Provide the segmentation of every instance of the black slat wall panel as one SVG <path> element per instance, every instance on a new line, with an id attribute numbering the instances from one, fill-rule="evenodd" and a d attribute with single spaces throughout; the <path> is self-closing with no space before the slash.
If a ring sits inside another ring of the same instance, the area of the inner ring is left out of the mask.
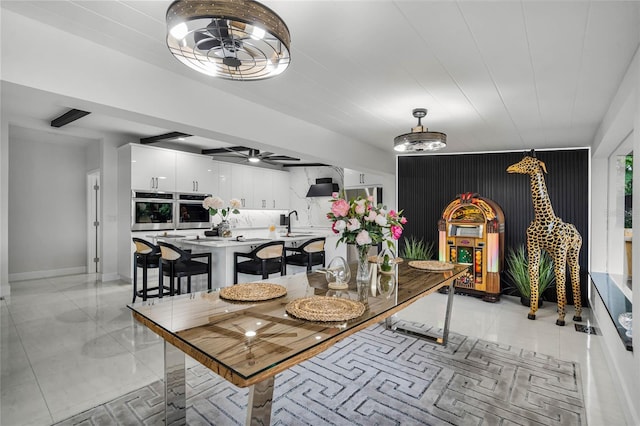
<path id="1" fill-rule="evenodd" d="M 522 244 L 526 246 L 526 229 L 534 217 L 530 191 L 529 176 L 506 173 L 507 167 L 523 158 L 523 152 L 511 152 L 475 154 L 411 156 L 398 156 L 398 207 L 403 210 L 409 221 L 405 226 L 404 237 L 413 236 L 432 242 L 437 253 L 437 223 L 444 208 L 460 193 L 475 192 L 497 202 L 502 208 L 505 215 L 505 252 Z M 548 173 L 545 178 L 550 198 L 556 215 L 565 221 L 574 224 L 584 239 L 580 256 L 582 299 L 586 306 L 587 283 L 588 209 L 589 152 L 586 148 L 574 150 L 538 151 L 535 155 L 546 164 Z M 556 301 L 555 290 L 545 293 L 545 299 Z M 568 302 L 572 303 L 572 293 L 568 282 L 567 291 Z M 507 287 L 505 273 L 502 277 L 502 290 Z"/>

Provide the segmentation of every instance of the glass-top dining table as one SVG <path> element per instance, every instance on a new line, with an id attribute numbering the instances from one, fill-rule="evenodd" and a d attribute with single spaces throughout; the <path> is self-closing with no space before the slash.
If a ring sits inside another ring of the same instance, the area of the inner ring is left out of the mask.
<path id="1" fill-rule="evenodd" d="M 250 387 L 246 424 L 269 424 L 275 375 L 322 352 L 353 333 L 384 320 L 389 329 L 416 335 L 415 331 L 402 328 L 400 324 L 393 321 L 393 315 L 420 299 L 445 287 L 449 290 L 444 326 L 439 335 L 420 336 L 446 345 L 448 336 L 454 289 L 454 281 L 467 271 L 467 265 L 453 265 L 452 269 L 440 272 L 433 272 L 412 268 L 404 261 L 398 265 L 396 275 L 397 284 L 391 293 L 384 295 L 377 292 L 374 277 L 367 296 L 363 301 L 366 310 L 359 317 L 345 321 L 322 322 L 300 319 L 288 314 L 285 308 L 290 301 L 313 296 L 331 296 L 355 300 L 359 299 L 354 277 L 349 283 L 349 288 L 344 290 L 330 290 L 324 273 L 313 272 L 270 278 L 262 282 L 282 285 L 286 288 L 286 295 L 275 299 L 258 302 L 237 302 L 221 298 L 219 289 L 143 301 L 129 305 L 134 318 L 164 339 L 165 365 L 165 409 L 166 425 L 186 424 L 185 353 L 237 387 Z"/>

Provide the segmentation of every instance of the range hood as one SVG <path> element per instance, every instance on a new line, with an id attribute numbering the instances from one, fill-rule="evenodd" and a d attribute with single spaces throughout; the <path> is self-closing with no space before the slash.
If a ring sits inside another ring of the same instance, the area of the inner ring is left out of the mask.
<path id="1" fill-rule="evenodd" d="M 316 178 L 316 184 L 312 185 L 311 186 L 306 195 L 306 197 L 330 197 L 335 192 L 339 192 L 339 188 L 338 184 L 332 182 L 332 178 Z"/>

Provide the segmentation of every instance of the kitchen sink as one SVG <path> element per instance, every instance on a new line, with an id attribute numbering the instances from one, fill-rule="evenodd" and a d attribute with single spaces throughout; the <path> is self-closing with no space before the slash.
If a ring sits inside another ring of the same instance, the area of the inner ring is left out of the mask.
<path id="1" fill-rule="evenodd" d="M 311 236 L 315 236 L 315 234 L 301 233 L 291 233 L 291 234 L 283 236 L 283 238 L 293 238 Z"/>

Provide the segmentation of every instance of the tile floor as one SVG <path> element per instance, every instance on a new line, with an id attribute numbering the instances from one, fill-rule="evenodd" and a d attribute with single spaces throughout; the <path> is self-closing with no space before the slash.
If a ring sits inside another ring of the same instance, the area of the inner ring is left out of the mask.
<path id="1" fill-rule="evenodd" d="M 1 390 L 0 411 L 0 424 L 4 426 L 49 425 L 161 378 L 163 365 L 162 341 L 145 328 L 133 322 L 126 304 L 131 301 L 131 285 L 123 282 L 98 283 L 87 274 L 11 283 L 12 293 L 0 305 Z M 567 360 L 580 362 L 589 426 L 623 426 L 626 422 L 602 350 L 602 337 L 575 332 L 572 320 L 564 327 L 555 326 L 555 305 L 548 303 L 540 310 L 536 321 L 526 320 L 527 309 L 515 297 L 503 297 L 499 303 L 491 304 L 471 297 L 455 295 L 451 331 L 536 351 Z M 436 324 L 444 313 L 446 295 L 434 294 L 412 305 L 400 314 L 403 319 L 416 320 Z M 588 308 L 583 314 L 585 321 L 591 320 Z M 573 313 L 571 309 L 566 318 L 571 319 Z"/>

